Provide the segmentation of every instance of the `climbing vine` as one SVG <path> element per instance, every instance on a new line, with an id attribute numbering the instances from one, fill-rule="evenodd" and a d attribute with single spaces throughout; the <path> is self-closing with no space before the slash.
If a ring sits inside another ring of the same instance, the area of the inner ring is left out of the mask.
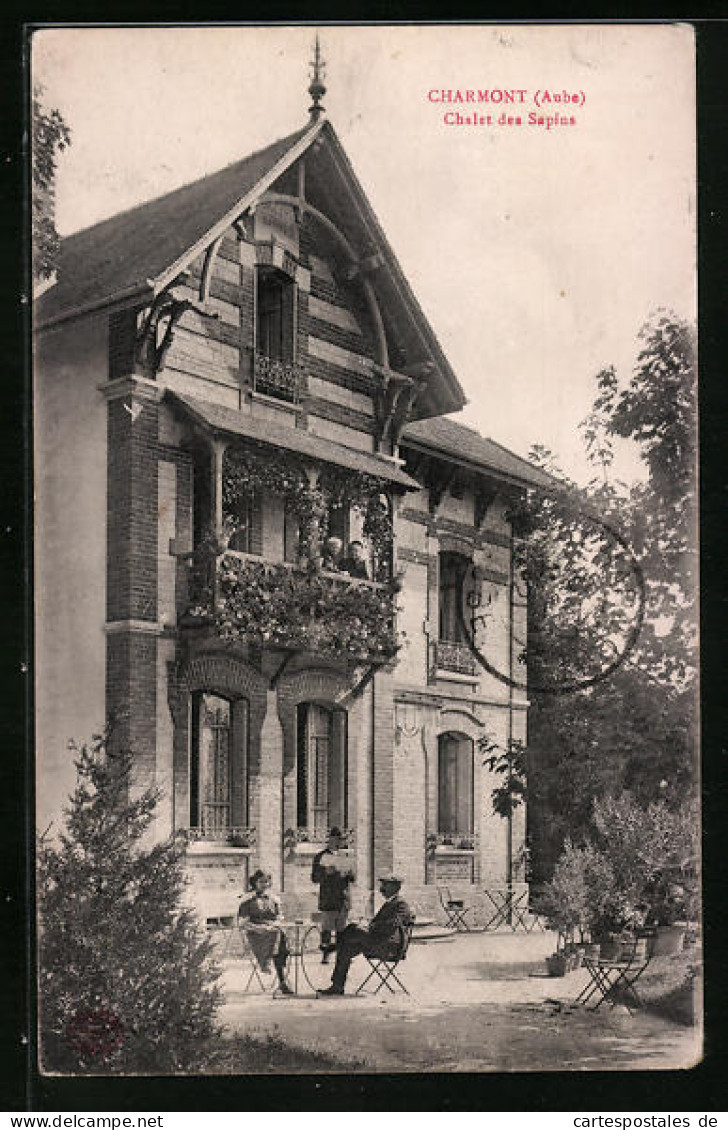
<path id="1" fill-rule="evenodd" d="M 331 511 L 338 507 L 348 506 L 363 515 L 363 534 L 370 541 L 375 555 L 377 580 L 386 580 L 391 573 L 392 521 L 390 506 L 385 491 L 387 480 L 364 473 L 350 471 L 331 465 L 322 470 L 318 485 L 311 485 L 304 463 L 291 453 L 280 451 L 274 459 L 249 448 L 229 450 L 225 456 L 223 480 L 223 502 L 226 513 L 234 513 L 243 499 L 261 491 L 268 491 L 283 497 L 290 511 L 298 517 L 300 526 L 299 549 L 301 557 L 313 561 L 317 560 L 321 544 L 327 535 Z"/>

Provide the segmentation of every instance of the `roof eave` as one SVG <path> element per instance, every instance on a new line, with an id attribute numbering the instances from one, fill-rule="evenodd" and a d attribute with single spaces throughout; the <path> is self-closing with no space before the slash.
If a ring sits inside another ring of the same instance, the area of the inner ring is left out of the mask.
<path id="1" fill-rule="evenodd" d="M 46 319 L 37 319 L 34 323 L 35 332 L 45 331 L 78 319 L 127 305 L 134 299 L 146 298 L 151 299 L 155 293 L 154 281 L 148 279 L 100 299 L 64 310 Z"/>
<path id="2" fill-rule="evenodd" d="M 404 436 L 399 444 L 401 449 L 408 448 L 460 466 L 466 469 L 504 482 L 522 488 L 539 488 L 544 490 L 553 489 L 558 485 L 555 479 L 552 486 L 534 477 L 520 476 L 508 472 L 487 463 L 483 463 L 460 456 L 447 451 L 438 446 Z"/>

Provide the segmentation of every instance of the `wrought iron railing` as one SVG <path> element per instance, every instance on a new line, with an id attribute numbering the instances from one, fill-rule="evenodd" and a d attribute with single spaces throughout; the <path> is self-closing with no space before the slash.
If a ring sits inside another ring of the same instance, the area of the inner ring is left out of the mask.
<path id="1" fill-rule="evenodd" d="M 278 360 L 256 351 L 253 360 L 253 389 L 258 393 L 298 405 L 305 390 L 305 372 L 298 363 Z"/>
<path id="2" fill-rule="evenodd" d="M 471 851 L 475 850 L 477 843 L 477 838 L 475 834 L 471 833 L 454 833 L 429 833 L 426 842 L 428 853 L 432 854 L 439 847 L 448 848 L 465 851 Z"/>
<path id="3" fill-rule="evenodd" d="M 313 827 L 307 827 L 287 828 L 284 834 L 284 846 L 292 850 L 299 844 L 309 844 L 322 845 L 326 843 L 330 831 L 329 827 L 317 825 Z M 340 847 L 345 848 L 352 848 L 354 844 L 354 829 L 340 828 Z"/>
<path id="4" fill-rule="evenodd" d="M 193 826 L 186 830 L 187 839 L 191 842 L 205 842 L 226 843 L 231 846 L 240 847 L 254 847 L 257 841 L 257 832 L 255 827 L 226 825 L 213 828 L 209 826 Z"/>
<path id="5" fill-rule="evenodd" d="M 436 669 L 468 675 L 475 675 L 476 668 L 475 659 L 470 648 L 467 643 L 443 640 L 438 640 L 435 645 L 436 657 Z"/>

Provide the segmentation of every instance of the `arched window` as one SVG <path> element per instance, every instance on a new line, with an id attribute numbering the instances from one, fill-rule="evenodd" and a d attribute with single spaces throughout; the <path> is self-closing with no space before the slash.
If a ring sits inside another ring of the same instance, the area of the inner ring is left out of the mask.
<path id="1" fill-rule="evenodd" d="M 201 691 L 192 695 L 190 787 L 190 826 L 199 830 L 203 838 L 224 838 L 228 828 L 247 825 L 248 702 L 244 699 L 232 700 L 214 693 Z"/>
<path id="2" fill-rule="evenodd" d="M 345 827 L 347 823 L 347 716 L 345 711 L 326 707 L 313 703 L 299 704 L 297 712 L 297 823 L 299 828 L 306 828 L 314 834 L 314 838 L 323 838 L 331 826 Z"/>
<path id="3" fill-rule="evenodd" d="M 474 748 L 472 739 L 462 734 L 449 732 L 441 735 L 438 740 L 438 833 L 448 835 L 472 836 L 474 828 Z"/>

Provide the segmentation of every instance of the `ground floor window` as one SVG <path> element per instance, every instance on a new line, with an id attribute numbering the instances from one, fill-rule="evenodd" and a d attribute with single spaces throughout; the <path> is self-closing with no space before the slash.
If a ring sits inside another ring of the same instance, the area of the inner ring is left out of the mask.
<path id="1" fill-rule="evenodd" d="M 234 826 L 244 826 L 247 822 L 247 752 L 248 704 L 244 699 L 232 700 L 211 692 L 197 692 L 192 697 L 190 784 L 190 826 L 200 830 L 204 836 L 215 838 Z"/>
<path id="2" fill-rule="evenodd" d="M 473 832 L 474 755 L 472 738 L 456 733 L 441 734 L 438 740 L 438 833 L 445 835 L 471 836 Z"/>
<path id="3" fill-rule="evenodd" d="M 347 718 L 346 711 L 328 708 L 314 703 L 303 703 L 297 709 L 297 823 L 299 828 L 306 828 L 317 838 L 323 838 L 331 826 L 345 827 L 347 823 Z"/>

